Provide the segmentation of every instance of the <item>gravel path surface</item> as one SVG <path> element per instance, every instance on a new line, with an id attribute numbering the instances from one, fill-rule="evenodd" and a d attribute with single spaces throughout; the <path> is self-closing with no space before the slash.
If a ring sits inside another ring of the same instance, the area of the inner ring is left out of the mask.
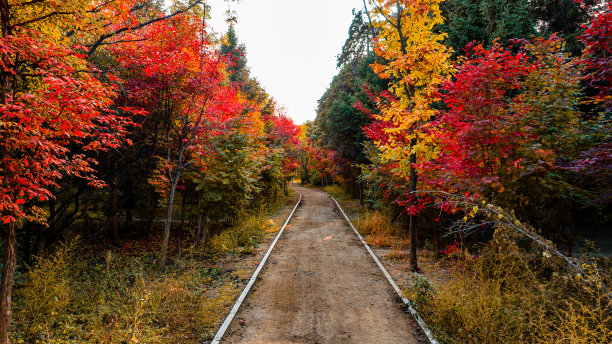
<path id="1" fill-rule="evenodd" d="M 423 342 L 416 330 L 416 322 L 403 311 L 395 293 L 363 246 L 346 223 L 328 195 L 320 191 L 295 187 L 303 196 L 302 202 L 271 255 L 265 269 L 227 332 L 223 343 L 419 343 Z"/>

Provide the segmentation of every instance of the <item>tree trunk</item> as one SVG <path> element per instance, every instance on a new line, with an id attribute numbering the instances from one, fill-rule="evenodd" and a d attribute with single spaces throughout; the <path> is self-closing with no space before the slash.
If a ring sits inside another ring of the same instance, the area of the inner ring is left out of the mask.
<path id="1" fill-rule="evenodd" d="M 409 251 L 409 260 L 410 270 L 414 272 L 418 271 L 417 261 L 416 242 L 416 230 L 415 226 L 416 216 L 412 213 L 409 218 L 409 238 L 410 242 Z"/>
<path id="2" fill-rule="evenodd" d="M 211 208 L 207 209 L 206 214 L 204 225 L 204 229 L 202 232 L 202 221 L 203 211 L 199 211 L 198 222 L 198 226 L 195 244 L 195 249 L 198 250 L 201 246 L 205 246 L 209 231 L 210 223 L 210 209 Z"/>
<path id="3" fill-rule="evenodd" d="M 201 243 L 202 247 L 204 247 L 206 243 L 210 230 L 210 222 L 211 224 L 210 217 L 210 208 L 209 208 L 206 215 L 204 229 L 202 233 Z"/>
<path id="4" fill-rule="evenodd" d="M 124 228 L 124 231 L 132 231 L 135 227 L 133 221 L 134 198 L 134 183 L 133 179 L 129 178 L 122 183 L 123 195 L 125 199 L 123 202 L 122 208 L 125 209 L 125 216 L 124 220 L 125 220 L 123 228 Z"/>
<path id="5" fill-rule="evenodd" d="M 438 227 L 441 222 L 441 220 L 438 220 L 438 222 L 434 221 L 432 226 L 433 230 L 434 243 L 433 248 L 434 246 L 434 254 L 436 254 L 437 255 L 440 249 L 440 238 L 439 234 L 440 232 Z"/>
<path id="6" fill-rule="evenodd" d="M 201 197 L 198 197 L 198 214 L 196 227 L 196 231 L 194 241 L 194 246 L 197 251 L 199 248 L 199 241 L 201 233 L 202 227 L 202 216 L 203 218 L 202 204 Z"/>
<path id="7" fill-rule="evenodd" d="M 360 180 L 358 184 L 359 188 L 359 192 L 360 206 L 364 206 L 364 202 L 363 191 L 362 183 Z"/>
<path id="8" fill-rule="evenodd" d="M 416 215 L 411 213 L 409 221 L 409 229 L 410 251 L 409 256 L 410 270 L 414 272 L 418 270 L 416 245 L 417 247 L 416 228 Z M 415 167 L 416 163 L 416 153 L 412 152 L 409 157 L 410 163 L 410 191 L 413 198 L 413 203 L 415 206 L 418 201 L 416 192 L 417 190 L 417 176 Z M 411 138 L 410 145 L 411 151 L 417 142 L 417 138 Z"/>
<path id="9" fill-rule="evenodd" d="M 24 259 L 23 257 L 24 262 L 27 266 L 31 265 L 32 249 L 31 240 L 32 242 L 32 228 L 34 225 L 34 223 L 29 221 L 25 224 L 24 250 Z"/>
<path id="10" fill-rule="evenodd" d="M 301 180 L 303 186 L 304 185 L 310 183 L 310 177 L 308 168 L 307 163 L 304 163 L 302 166 L 303 168 L 305 180 Z"/>
<path id="11" fill-rule="evenodd" d="M 11 318 L 11 303 L 12 289 L 14 281 L 14 275 L 16 260 L 16 224 L 13 222 L 5 226 L 6 230 L 6 235 L 5 256 L 1 282 L 0 287 L 0 344 L 9 344 L 9 334 Z M 11 19 L 10 6 L 8 0 L 0 0 L 0 22 L 2 38 L 8 37 L 11 33 L 10 17 Z M 12 77 L 10 73 L 3 68 L 0 72 L 0 103 L 6 104 L 7 98 L 11 91 L 11 85 L 10 81 Z M 7 53 L 3 53 L 0 57 L 7 68 L 11 68 L 13 63 Z M 6 158 L 6 149 L 2 148 L 2 158 Z"/>
<path id="12" fill-rule="evenodd" d="M 0 344 L 9 344 L 9 333 L 11 318 L 11 297 L 14 280 L 14 275 L 16 259 L 16 224 L 13 222 L 8 225 L 6 229 L 6 238 L 4 266 L 2 274 L 2 279 L 0 287 Z"/>
<path id="13" fill-rule="evenodd" d="M 10 15 L 10 6 L 7 0 L 0 0 L 0 19 L 1 33 L 3 38 L 8 36 L 11 34 Z M 3 105 L 6 103 L 7 97 L 10 93 L 10 81 L 12 76 L 9 71 L 1 70 L 0 73 L 0 85 L 1 97 L 0 101 Z M 10 69 L 13 64 L 7 53 L 2 53 L 1 57 L 4 64 Z"/>
<path id="14" fill-rule="evenodd" d="M 172 183 L 169 197 L 167 205 L 167 214 L 165 226 L 164 238 L 161 255 L 160 262 L 160 266 L 164 266 L 166 264 L 170 233 L 172 217 L 173 209 L 173 204 L 177 186 L 180 175 L 180 172 L 178 172 L 174 182 Z"/>

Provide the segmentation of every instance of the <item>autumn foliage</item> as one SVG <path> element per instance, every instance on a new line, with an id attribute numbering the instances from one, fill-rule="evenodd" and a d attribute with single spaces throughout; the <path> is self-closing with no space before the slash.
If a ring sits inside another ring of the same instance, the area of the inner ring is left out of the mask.
<path id="1" fill-rule="evenodd" d="M 367 167 L 366 179 L 370 180 L 371 188 L 388 200 L 402 206 L 410 213 L 432 201 L 429 192 L 438 191 L 482 197 L 515 210 L 522 217 L 551 232 L 572 221 L 570 208 L 585 206 L 598 213 L 609 207 L 609 188 L 598 189 L 608 174 L 603 170 L 609 163 L 609 146 L 608 76 L 609 49 L 606 36 L 609 11 L 595 13 L 581 38 L 586 46 L 582 56 L 573 56 L 565 50 L 565 42 L 559 37 L 510 40 L 507 46 L 495 41 L 489 48 L 475 42 L 465 47 L 465 54 L 455 61 L 453 77 L 441 83 L 437 91 L 431 91 L 430 101 L 439 101 L 428 117 L 409 129 L 402 124 L 410 119 L 410 113 L 402 109 L 405 105 L 395 89 L 371 94 L 371 98 L 379 105 L 379 113 L 371 113 L 376 121 L 364 128 L 365 133 L 378 146 L 378 150 L 369 150 L 373 165 Z M 406 175 L 406 165 L 416 168 L 420 187 L 424 192 L 417 207 L 408 201 L 416 195 L 401 178 Z M 419 142 L 411 152 L 421 151 L 422 158 L 410 162 L 407 154 L 395 155 L 395 161 L 391 159 L 389 147 L 407 148 L 417 129 Z M 383 70 L 379 65 L 373 65 L 374 70 Z M 415 74 L 418 66 L 408 70 Z M 581 89 L 584 84 L 590 85 L 587 90 Z M 398 119 L 383 114 L 394 114 Z M 557 210 L 550 209 L 556 202 Z M 367 110 L 356 104 L 358 110 Z M 586 165 L 594 167 L 587 172 Z"/>

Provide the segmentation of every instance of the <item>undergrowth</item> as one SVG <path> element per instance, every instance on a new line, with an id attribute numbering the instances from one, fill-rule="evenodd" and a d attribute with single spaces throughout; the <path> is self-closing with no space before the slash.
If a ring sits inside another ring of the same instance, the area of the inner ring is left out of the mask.
<path id="1" fill-rule="evenodd" d="M 361 215 L 355 222 L 355 225 L 358 230 L 364 237 L 367 243 L 374 246 L 386 248 L 393 248 L 398 250 L 409 243 L 401 226 L 393 224 L 391 218 L 385 214 L 379 211 L 371 211 Z"/>
<path id="2" fill-rule="evenodd" d="M 226 270 L 226 263 L 218 266 L 217 259 L 224 254 L 246 254 L 259 244 L 265 235 L 277 228 L 268 218 L 268 214 L 276 212 L 289 201 L 290 197 L 282 197 L 268 210 L 263 209 L 244 217 L 234 226 L 212 237 L 206 247 L 207 255 L 187 250 L 183 256 L 173 256 L 166 267 L 160 268 L 157 263 L 158 257 L 157 247 L 128 242 L 124 243 L 131 250 L 117 249 L 102 250 L 98 247 L 87 246 L 77 239 L 61 245 L 54 253 L 37 261 L 15 287 L 12 330 L 11 343 L 50 343 L 56 344 L 73 343 L 139 343 L 156 344 L 179 343 L 184 344 L 199 343 L 212 338 L 216 325 L 241 290 L 241 285 L 235 281 L 242 272 Z"/>
<path id="3" fill-rule="evenodd" d="M 13 343 L 20 343 L 174 343 L 194 343 L 210 337 L 223 304 L 234 297 L 240 291 L 233 288 L 217 290 L 212 284 L 222 275 L 218 268 L 205 262 L 192 259 L 176 260 L 174 265 L 160 269 L 156 263 L 156 256 L 148 254 L 119 254 L 109 251 L 99 257 L 88 257 L 77 241 L 61 246 L 50 258 L 39 260 L 25 276 L 23 284 L 18 286 L 15 296 Z"/>
<path id="4" fill-rule="evenodd" d="M 333 197 L 337 199 L 344 199 L 349 198 L 345 191 L 341 186 L 335 184 L 330 186 L 326 186 L 322 189 L 327 193 L 329 194 Z"/>
<path id="5" fill-rule="evenodd" d="M 242 218 L 231 228 L 225 230 L 212 236 L 207 246 L 207 252 L 215 256 L 228 253 L 237 254 L 248 254 L 253 253 L 258 246 L 265 235 L 276 231 L 280 228 L 269 219 L 270 214 L 274 214 L 286 206 L 289 206 L 293 201 L 293 192 L 291 189 L 288 195 L 280 197 L 266 208 L 262 208 Z"/>
<path id="6" fill-rule="evenodd" d="M 440 343 L 451 344 L 469 343 L 488 344 L 508 343 L 571 344 L 612 344 L 612 295 L 605 285 L 611 283 L 610 259 L 584 257 L 574 260 L 578 267 L 568 265 L 568 260 L 550 251 L 552 245 L 546 242 L 544 247 L 524 235 L 533 231 L 510 215 L 497 213 L 481 215 L 497 219 L 495 235 L 491 241 L 479 244 L 476 256 L 465 250 L 447 256 L 430 267 L 427 279 L 415 273 L 407 293 L 409 299 L 431 329 Z M 389 247 L 393 249 L 387 258 L 406 255 L 400 248 L 408 244 L 400 227 L 393 225 L 390 217 L 379 211 L 367 211 L 355 220 L 356 227 L 370 245 L 378 247 Z M 501 210 L 493 207 L 484 207 L 490 210 Z"/>
<path id="7" fill-rule="evenodd" d="M 220 233 L 213 236 L 210 240 L 207 247 L 208 252 L 216 255 L 226 253 L 251 253 L 259 244 L 263 236 L 268 232 L 273 231 L 276 227 L 270 222 L 265 214 L 258 213 L 241 221 L 235 226 L 229 230 L 225 230 Z"/>
<path id="8" fill-rule="evenodd" d="M 417 278 L 413 281 L 410 298 L 420 313 L 442 343 L 568 343 L 610 343 L 612 339 L 612 305 L 609 291 L 604 291 L 604 278 L 595 261 L 585 261 L 582 266 L 587 275 L 573 273 L 568 270 L 566 262 L 558 257 L 525 244 L 513 233 L 498 230 L 493 241 L 483 246 L 479 256 L 443 263 L 444 276 L 435 279 L 438 283 L 434 286 L 422 278 Z"/>

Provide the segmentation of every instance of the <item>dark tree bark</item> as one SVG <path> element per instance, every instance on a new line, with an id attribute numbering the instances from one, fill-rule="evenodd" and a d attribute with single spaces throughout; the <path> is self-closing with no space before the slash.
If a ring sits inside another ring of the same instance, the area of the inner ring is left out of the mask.
<path id="1" fill-rule="evenodd" d="M 147 223 L 146 227 L 146 231 L 147 239 L 149 238 L 152 230 L 154 219 L 155 221 L 155 214 L 158 208 L 159 198 L 159 194 L 155 191 L 153 195 L 151 198 L 152 201 L 151 210 Z"/>
<path id="2" fill-rule="evenodd" d="M 170 235 L 172 218 L 173 212 L 174 200 L 178 183 L 180 179 L 181 172 L 179 170 L 176 174 L 174 181 L 171 185 L 170 192 L 167 204 L 167 212 L 166 221 L 165 225 L 164 238 L 160 260 L 160 266 L 165 266 L 167 259 L 167 255 Z"/>
<path id="3" fill-rule="evenodd" d="M 6 241 L 5 246 L 4 267 L 2 273 L 2 278 L 0 286 L 0 344 L 9 344 L 9 334 L 11 319 L 11 313 L 12 289 L 14 281 L 14 275 L 16 259 L 16 224 L 13 222 L 5 226 Z"/>
<path id="4" fill-rule="evenodd" d="M 416 233 L 416 215 L 411 212 L 409 223 L 409 233 L 410 247 L 409 262 L 411 271 L 418 271 L 417 258 L 416 244 L 417 240 Z M 417 189 L 417 176 L 415 167 L 416 161 L 416 153 L 411 153 L 409 158 L 410 162 L 410 191 L 412 195 L 413 199 L 413 204 L 417 204 L 415 203 L 418 202 L 416 193 Z M 411 150 L 417 143 L 417 139 L 413 138 L 410 142 L 410 146 Z"/>
<path id="5" fill-rule="evenodd" d="M 210 230 L 210 226 L 211 222 L 210 217 L 210 209 L 208 209 L 207 212 L 205 220 L 204 229 L 202 233 L 202 237 L 200 241 L 201 242 L 201 246 L 204 247 L 206 244 Z"/>
<path id="6" fill-rule="evenodd" d="M 358 184 L 359 188 L 359 192 L 360 206 L 364 206 L 364 205 L 363 188 L 362 183 L 360 180 Z"/>
<path id="7" fill-rule="evenodd" d="M 183 241 L 184 237 L 184 228 L 185 218 L 187 203 L 187 195 L 188 195 L 187 191 L 182 191 L 184 192 L 181 192 L 182 197 L 181 206 L 181 211 L 179 229 L 179 248 L 183 247 L 182 246 Z"/>
<path id="8" fill-rule="evenodd" d="M 10 13 L 10 5 L 8 4 L 8 0 L 0 0 L 0 23 L 2 38 L 6 37 L 11 34 Z M 11 80 L 12 76 L 9 72 L 4 70 L 0 70 L 0 91 L 2 92 L 0 102 L 5 105 L 6 101 L 6 98 L 10 93 Z M 7 54 L 3 53 L 1 58 L 6 65 L 9 66 L 12 64 Z"/>
<path id="9" fill-rule="evenodd" d="M 9 344 L 9 334 L 11 319 L 11 300 L 16 258 L 16 224 L 13 222 L 4 226 L 6 234 L 4 265 L 0 287 L 0 344 Z M 0 0 L 0 19 L 1 33 L 3 38 L 11 34 L 10 19 L 10 8 L 8 0 Z M 11 79 L 12 77 L 8 71 L 0 70 L 0 102 L 5 105 L 7 97 L 10 93 Z M 10 67 L 10 59 L 4 52 L 1 57 L 4 63 Z M 5 149 L 1 149 L 1 157 L 5 158 L 7 153 Z"/>

